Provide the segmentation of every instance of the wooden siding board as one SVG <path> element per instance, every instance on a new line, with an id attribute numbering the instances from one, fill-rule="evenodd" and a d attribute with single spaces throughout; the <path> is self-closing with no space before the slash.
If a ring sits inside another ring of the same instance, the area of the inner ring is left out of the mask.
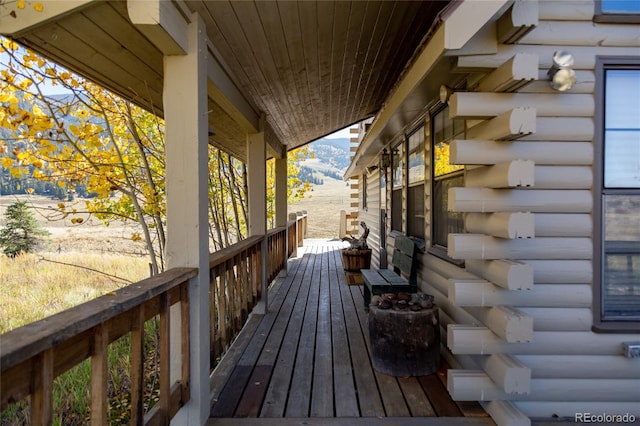
<path id="1" fill-rule="evenodd" d="M 523 45 L 586 46 L 615 47 L 640 47 L 640 37 L 637 26 L 629 25 L 605 24 L 595 24 L 591 22 L 573 21 L 541 21 L 534 29 L 518 42 Z"/>

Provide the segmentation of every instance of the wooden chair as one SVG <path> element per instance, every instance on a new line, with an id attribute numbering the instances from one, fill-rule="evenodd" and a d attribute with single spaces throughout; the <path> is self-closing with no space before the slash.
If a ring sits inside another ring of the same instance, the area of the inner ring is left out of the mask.
<path id="1" fill-rule="evenodd" d="M 365 309 L 368 310 L 372 294 L 395 293 L 402 292 L 413 293 L 417 292 L 417 275 L 416 246 L 411 239 L 403 235 L 398 235 L 395 240 L 395 247 L 393 251 L 391 266 L 392 264 L 394 270 L 388 269 L 377 270 L 369 269 L 362 269 L 361 272 L 364 283 L 364 299 Z"/>

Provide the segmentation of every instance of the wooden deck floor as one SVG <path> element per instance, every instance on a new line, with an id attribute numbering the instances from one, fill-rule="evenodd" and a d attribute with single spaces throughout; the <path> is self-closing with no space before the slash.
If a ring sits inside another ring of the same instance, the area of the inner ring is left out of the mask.
<path id="1" fill-rule="evenodd" d="M 420 417 L 419 425 L 470 424 L 494 424 L 477 403 L 457 403 L 451 400 L 443 384 L 445 370 L 431 376 L 398 378 L 376 372 L 371 365 L 368 347 L 367 317 L 363 308 L 362 285 L 347 285 L 337 242 L 316 243 L 306 246 L 304 255 L 289 262 L 289 275 L 275 284 L 270 294 L 269 312 L 262 316 L 252 316 L 245 328 L 214 373 L 212 384 L 212 403 L 210 425 L 236 424 L 340 424 L 342 417 L 350 424 L 415 424 Z"/>

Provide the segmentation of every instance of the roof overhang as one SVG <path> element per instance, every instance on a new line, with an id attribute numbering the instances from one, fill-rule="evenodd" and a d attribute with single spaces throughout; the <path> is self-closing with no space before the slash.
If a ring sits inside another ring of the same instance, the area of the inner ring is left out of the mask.
<path id="1" fill-rule="evenodd" d="M 44 10 L 36 11 L 28 1 L 25 8 L 17 10 L 17 2 L 0 2 L 0 32 L 49 59 L 162 116 L 163 112 L 163 56 L 185 54 L 185 29 L 195 12 L 202 18 L 207 29 L 208 47 L 208 85 L 210 142 L 242 159 L 246 157 L 246 138 L 248 133 L 265 130 L 269 135 L 271 156 L 298 147 L 377 113 L 438 14 L 448 1 L 363 1 L 290 2 L 268 1 L 141 0 L 113 1 L 62 0 L 42 3 Z"/>
<path id="2" fill-rule="evenodd" d="M 452 68 L 451 59 L 460 53 L 487 48 L 482 41 L 479 46 L 474 45 L 472 38 L 482 32 L 495 33 L 495 29 L 492 25 L 508 8 L 514 0 L 457 1 L 442 13 L 439 25 L 435 27 L 424 44 L 422 49 L 404 73 L 402 78 L 379 112 L 359 145 L 350 165 L 344 175 L 345 179 L 356 177 L 375 161 L 382 149 L 395 140 L 407 126 L 413 122 L 434 99 L 438 99 L 439 88 L 443 84 L 450 84 L 461 76 L 449 74 Z"/>

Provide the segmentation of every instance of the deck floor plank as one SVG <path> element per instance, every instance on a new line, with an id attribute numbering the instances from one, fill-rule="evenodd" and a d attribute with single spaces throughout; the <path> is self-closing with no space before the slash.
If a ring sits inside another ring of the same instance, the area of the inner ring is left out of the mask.
<path id="1" fill-rule="evenodd" d="M 357 308 L 362 306 L 362 299 L 361 294 L 355 301 L 349 286 L 346 283 L 346 278 L 340 267 L 337 273 L 337 280 L 340 291 L 350 350 L 354 373 L 355 382 L 358 392 L 360 411 L 361 417 L 385 417 L 384 409 L 368 353 L 364 335 L 358 317 Z M 337 259 L 339 252 L 335 250 L 334 255 Z M 341 262 L 338 258 L 337 262 Z"/>
<path id="2" fill-rule="evenodd" d="M 239 337 L 212 376 L 212 406 L 210 424 L 303 425 L 324 424 L 339 425 L 376 424 L 437 425 L 450 424 L 444 420 L 456 417 L 456 424 L 494 424 L 478 404 L 455 403 L 451 400 L 439 376 L 398 378 L 374 371 L 371 362 L 368 323 L 368 315 L 363 308 L 362 286 L 348 285 L 337 243 L 326 242 L 301 248 L 299 257 L 291 261 L 288 275 L 275 283 L 271 290 L 269 311 L 264 315 L 251 317 L 247 328 Z"/>
<path id="3" fill-rule="evenodd" d="M 327 281 L 330 286 L 332 337 L 334 381 L 335 417 L 359 417 L 360 413 L 354 380 L 354 373 L 346 327 L 344 308 L 345 301 L 342 300 L 341 289 L 341 284 L 338 279 L 338 267 L 342 276 L 344 275 L 341 263 L 337 266 L 334 250 L 328 253 L 328 272 Z"/>
<path id="4" fill-rule="evenodd" d="M 300 282 L 296 303 L 294 304 L 293 311 L 289 320 L 283 342 L 278 355 L 272 378 L 269 384 L 262 409 L 259 417 L 280 418 L 284 416 L 289 388 L 296 357 L 306 306 L 310 285 L 310 272 L 313 268 L 315 258 L 309 254 L 305 254 L 296 280 Z"/>
<path id="5" fill-rule="evenodd" d="M 411 415 L 409 408 L 407 405 L 396 377 L 389 376 L 373 370 L 381 395 L 385 411 L 387 417 L 410 417 Z M 370 347 L 368 327 L 368 317 L 363 308 L 357 311 L 359 321 L 367 347 L 368 353 L 371 353 Z M 360 303 L 359 307 L 364 305 L 364 298 L 362 293 L 362 289 L 358 287 L 352 287 L 351 292 L 355 300 Z"/>
<path id="6" fill-rule="evenodd" d="M 251 343 L 243 353 L 235 367 L 217 401 L 213 406 L 210 413 L 212 417 L 233 417 L 237 407 L 263 348 L 267 338 L 276 319 L 281 306 L 289 289 L 290 285 L 294 278 L 295 274 L 289 274 L 284 281 L 275 294 L 270 303 L 268 312 L 264 315 L 253 336 Z"/>
<path id="7" fill-rule="evenodd" d="M 323 250 L 321 257 L 322 261 L 322 265 L 320 273 L 320 287 L 316 333 L 316 344 L 314 364 L 312 394 L 310 417 L 334 417 L 333 372 L 332 339 L 331 308 L 331 297 L 328 276 L 328 251 Z"/>
<path id="8" fill-rule="evenodd" d="M 287 404 L 285 417 L 309 417 L 313 372 L 316 327 L 318 310 L 319 291 L 321 264 L 321 259 L 316 250 L 312 253 L 316 258 L 311 276 L 310 289 L 306 303 L 306 308 L 299 342 L 297 351 L 297 355 Z"/>

